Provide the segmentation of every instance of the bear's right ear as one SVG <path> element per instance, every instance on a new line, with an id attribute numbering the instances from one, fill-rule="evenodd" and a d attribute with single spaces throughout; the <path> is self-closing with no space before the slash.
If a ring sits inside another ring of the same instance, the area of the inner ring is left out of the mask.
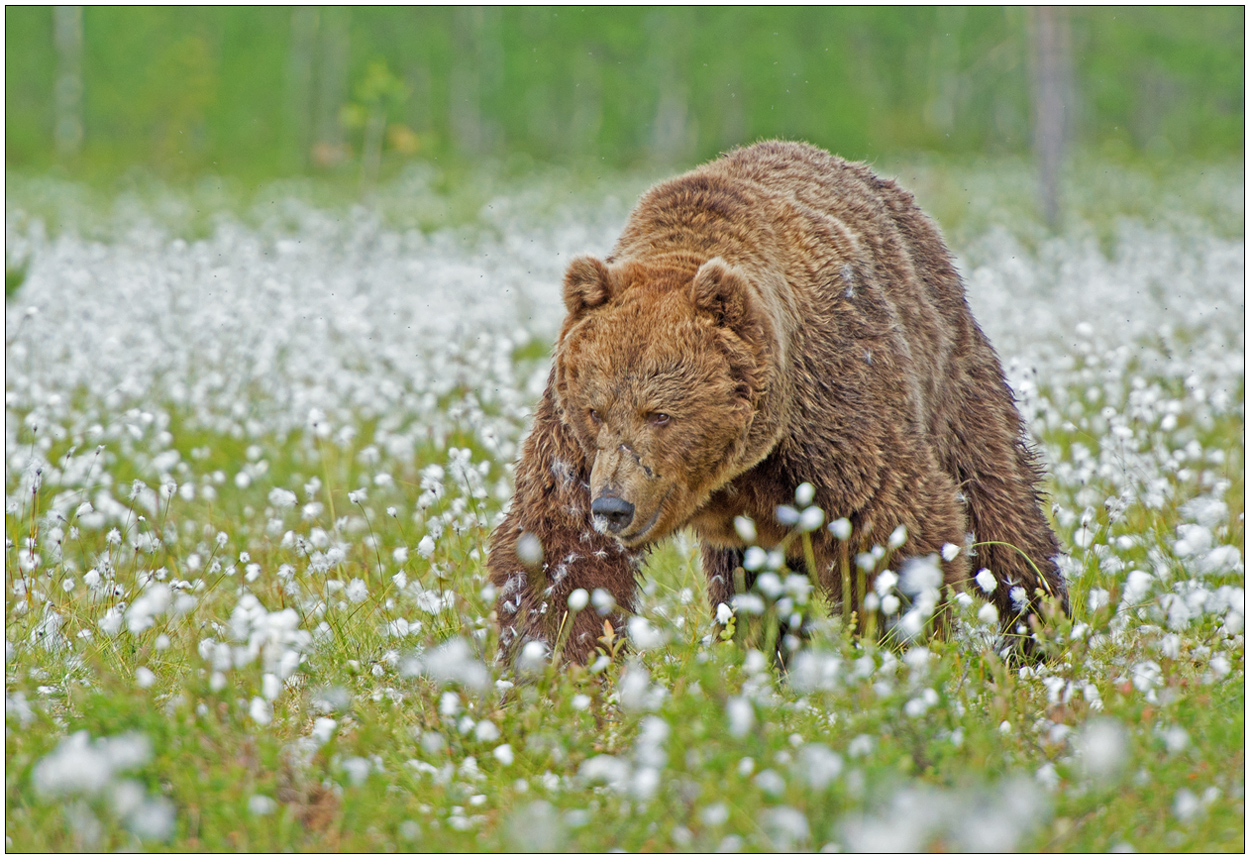
<path id="1" fill-rule="evenodd" d="M 593 256 L 587 255 L 574 259 L 569 266 L 564 277 L 563 294 L 564 302 L 570 319 L 580 317 L 586 310 L 602 305 L 610 299 L 614 290 L 612 273 L 605 263 Z"/>

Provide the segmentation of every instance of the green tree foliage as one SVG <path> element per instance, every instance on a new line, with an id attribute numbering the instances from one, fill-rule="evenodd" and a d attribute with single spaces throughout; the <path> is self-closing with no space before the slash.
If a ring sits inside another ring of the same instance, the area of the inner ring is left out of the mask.
<path id="1" fill-rule="evenodd" d="M 350 160 L 310 158 L 308 132 L 312 100 L 294 73 L 301 44 L 321 45 L 332 14 L 347 19 L 347 71 L 340 108 L 370 80 L 370 69 L 386 68 L 410 96 L 387 107 L 386 158 L 495 156 L 520 153 L 541 160 L 595 159 L 614 165 L 688 162 L 767 135 L 800 137 L 856 158 L 901 151 L 1024 153 L 1029 148 L 1029 31 L 1024 10 L 993 8 L 354 8 L 349 12 L 273 8 L 91 7 L 84 10 L 84 165 L 116 171 L 138 164 L 172 175 L 209 171 L 256 177 L 361 164 L 361 134 L 351 135 Z M 1077 143 L 1115 152 L 1208 155 L 1239 153 L 1244 149 L 1244 8 L 1073 9 Z M 56 61 L 49 7 L 8 7 L 6 14 L 6 165 L 37 170 L 53 164 L 51 95 Z"/>

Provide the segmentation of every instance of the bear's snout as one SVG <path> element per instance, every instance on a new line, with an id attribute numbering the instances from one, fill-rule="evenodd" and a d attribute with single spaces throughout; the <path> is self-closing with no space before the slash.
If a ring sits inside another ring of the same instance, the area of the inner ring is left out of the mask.
<path id="1" fill-rule="evenodd" d="M 632 521 L 635 510 L 635 505 L 615 495 L 604 494 L 593 500 L 591 506 L 591 511 L 597 522 L 602 522 L 606 529 L 612 533 L 618 533 Z"/>

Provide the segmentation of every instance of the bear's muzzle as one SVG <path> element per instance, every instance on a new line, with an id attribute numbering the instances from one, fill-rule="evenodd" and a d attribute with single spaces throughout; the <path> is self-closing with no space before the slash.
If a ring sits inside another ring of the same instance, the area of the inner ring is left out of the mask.
<path id="1" fill-rule="evenodd" d="M 604 533 L 617 534 L 627 527 L 633 519 L 635 509 L 635 505 L 615 495 L 606 494 L 592 500 L 591 511 L 595 521 L 596 529 Z"/>

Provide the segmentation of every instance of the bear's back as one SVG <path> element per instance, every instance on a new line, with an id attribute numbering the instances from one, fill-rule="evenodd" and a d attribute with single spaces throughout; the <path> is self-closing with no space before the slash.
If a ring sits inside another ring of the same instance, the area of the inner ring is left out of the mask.
<path id="1" fill-rule="evenodd" d="M 912 420 L 938 431 L 946 422 L 944 403 L 952 399 L 950 385 L 968 370 L 964 363 L 996 362 L 967 305 L 962 284 L 936 226 L 897 183 L 876 176 L 865 164 L 850 162 L 806 143 L 766 141 L 736 150 L 647 191 L 635 207 L 613 253 L 613 259 L 652 259 L 663 256 L 694 268 L 715 255 L 749 273 L 768 304 L 786 309 L 789 349 L 802 366 L 797 371 L 815 377 L 856 379 L 859 390 L 880 388 L 877 402 L 896 402 Z"/>
<path id="2" fill-rule="evenodd" d="M 959 323 L 967 313 L 962 286 L 937 227 L 916 205 L 913 196 L 893 181 L 876 176 L 865 164 L 849 161 L 806 143 L 772 140 L 734 150 L 687 173 L 654 186 L 641 197 L 613 251 L 613 259 L 687 254 L 696 264 L 716 254 L 737 265 L 744 261 L 777 267 L 796 285 L 830 267 L 840 271 L 844 263 L 880 269 L 882 286 L 909 302 L 935 303 L 948 323 Z M 919 287 L 922 294 L 905 295 L 910 287 Z"/>

